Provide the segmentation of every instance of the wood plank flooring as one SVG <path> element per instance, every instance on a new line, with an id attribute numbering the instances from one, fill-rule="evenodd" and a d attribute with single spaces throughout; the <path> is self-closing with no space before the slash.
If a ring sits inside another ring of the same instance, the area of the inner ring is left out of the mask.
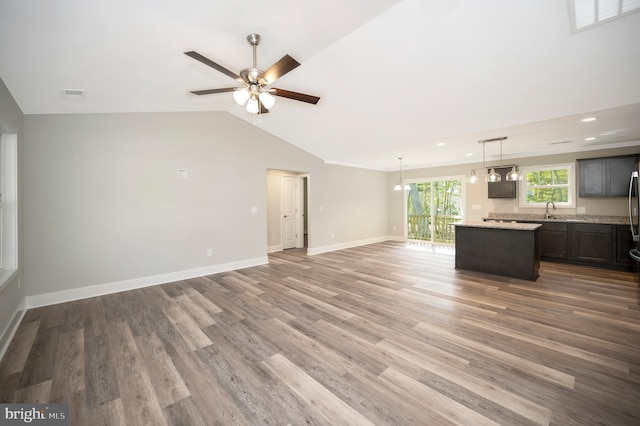
<path id="1" fill-rule="evenodd" d="M 438 250 L 396 242 L 387 242 L 313 256 L 294 249 L 270 255 L 267 265 L 30 310 L 26 314 L 0 366 L 0 402 L 69 402 L 72 425 L 368 425 L 593 425 L 640 425 L 640 290 L 634 274 L 542 262 L 537 283 L 455 270 L 453 250 Z"/>

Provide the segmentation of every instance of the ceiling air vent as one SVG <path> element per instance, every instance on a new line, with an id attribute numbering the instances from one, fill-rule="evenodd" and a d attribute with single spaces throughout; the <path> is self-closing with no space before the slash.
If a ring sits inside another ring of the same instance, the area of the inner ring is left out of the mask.
<path id="1" fill-rule="evenodd" d="M 85 95 L 85 91 L 84 90 L 76 89 L 63 89 L 62 88 L 61 93 L 63 99 L 70 99 L 77 100 L 84 99 Z"/>

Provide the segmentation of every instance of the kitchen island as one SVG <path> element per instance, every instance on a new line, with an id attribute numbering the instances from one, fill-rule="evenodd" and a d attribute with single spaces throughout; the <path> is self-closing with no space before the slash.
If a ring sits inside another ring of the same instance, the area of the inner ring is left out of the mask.
<path id="1" fill-rule="evenodd" d="M 534 281 L 538 278 L 538 274 L 540 262 L 539 249 L 539 229 L 542 224 L 528 223 L 498 222 L 466 222 L 455 224 L 455 246 L 456 250 L 455 259 L 455 268 L 469 270 Z"/>

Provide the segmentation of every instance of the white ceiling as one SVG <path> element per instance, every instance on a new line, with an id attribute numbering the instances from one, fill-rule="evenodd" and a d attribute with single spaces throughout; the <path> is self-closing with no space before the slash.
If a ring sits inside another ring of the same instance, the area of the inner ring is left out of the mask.
<path id="1" fill-rule="evenodd" d="M 190 90 L 236 86 L 232 79 L 182 54 L 193 49 L 236 73 L 252 64 L 252 52 L 245 35 L 255 32 L 263 37 L 258 49 L 258 66 L 264 70 L 287 52 L 303 64 L 276 82 L 273 86 L 322 97 L 317 106 L 281 98 L 257 126 L 329 162 L 383 170 L 396 170 L 400 156 L 406 168 L 482 162 L 481 139 L 508 136 L 503 145 L 504 159 L 640 144 L 640 13 L 635 13 L 601 26 L 572 35 L 567 2 L 560 0 L 327 0 L 319 2 L 292 0 L 249 1 L 212 0 L 0 0 L 0 76 L 25 114 L 179 111 L 227 111 L 251 123 L 255 118 L 234 103 L 230 93 L 202 96 L 189 95 Z M 85 89 L 85 99 L 63 99 L 62 89 Z M 497 158 L 499 146 L 487 145 L 487 160 Z M 599 119 L 585 124 L 579 119 L 593 115 Z M 596 141 L 584 141 L 587 136 L 597 136 Z"/>

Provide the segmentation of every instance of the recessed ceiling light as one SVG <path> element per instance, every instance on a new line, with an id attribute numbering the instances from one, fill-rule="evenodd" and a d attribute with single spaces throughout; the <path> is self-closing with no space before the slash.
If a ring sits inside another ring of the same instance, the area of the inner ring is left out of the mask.
<path id="1" fill-rule="evenodd" d="M 611 131 L 606 131 L 599 134 L 602 136 L 608 136 L 616 134 L 619 131 L 615 130 L 609 130 Z"/>
<path id="2" fill-rule="evenodd" d="M 585 118 L 580 121 L 584 122 L 591 122 L 597 120 L 597 117 L 587 117 L 589 118 Z"/>
<path id="3" fill-rule="evenodd" d="M 595 137 L 588 137 L 583 140 L 587 141 L 592 141 L 598 139 Z"/>
<path id="4" fill-rule="evenodd" d="M 444 142 L 439 142 L 435 145 L 440 146 L 444 146 L 447 144 Z"/>
<path id="5" fill-rule="evenodd" d="M 471 153 L 466 153 L 465 156 L 469 156 L 467 157 L 474 155 Z"/>

